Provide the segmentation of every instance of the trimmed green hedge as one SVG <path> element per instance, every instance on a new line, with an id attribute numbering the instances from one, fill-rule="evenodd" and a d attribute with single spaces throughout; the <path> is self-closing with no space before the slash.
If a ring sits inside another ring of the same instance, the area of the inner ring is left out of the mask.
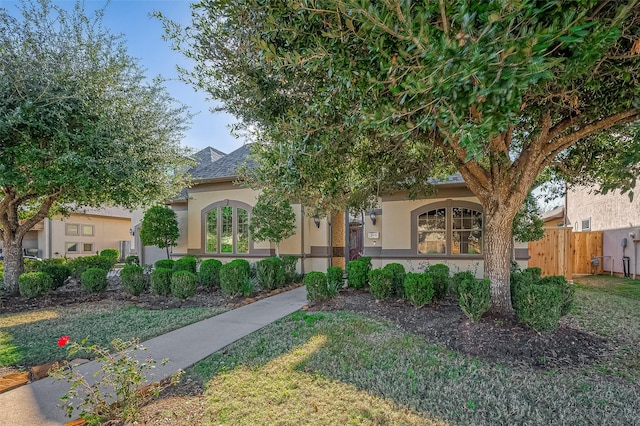
<path id="1" fill-rule="evenodd" d="M 393 293 L 393 273 L 390 269 L 382 269 L 374 269 L 369 271 L 368 275 L 371 293 L 376 300 L 385 300 Z"/>
<path id="2" fill-rule="evenodd" d="M 295 280 L 297 276 L 297 270 L 298 256 L 286 255 L 281 257 L 283 264 L 285 279 L 285 284 L 292 284 Z"/>
<path id="3" fill-rule="evenodd" d="M 174 271 L 171 277 L 171 294 L 176 297 L 182 299 L 186 299 L 194 295 L 196 291 L 198 282 L 196 273 L 186 270 L 177 270 L 179 271 Z"/>
<path id="4" fill-rule="evenodd" d="M 51 289 L 53 280 L 49 275 L 43 272 L 27 272 L 29 273 L 24 273 L 19 276 L 18 281 L 20 296 L 28 298 L 34 298 L 42 295 Z"/>
<path id="5" fill-rule="evenodd" d="M 460 307 L 467 316 L 475 322 L 479 321 L 482 316 L 490 307 L 491 302 L 490 285 L 490 281 L 486 279 L 479 280 L 474 277 L 463 278 L 458 287 Z"/>
<path id="6" fill-rule="evenodd" d="M 325 274 L 316 270 L 305 275 L 304 280 L 304 284 L 306 288 L 307 292 L 307 299 L 311 302 L 323 301 L 329 298 L 329 295 L 327 283 L 327 278 Z"/>
<path id="7" fill-rule="evenodd" d="M 283 261 L 277 257 L 270 257 L 258 261 L 256 265 L 256 278 L 263 290 L 272 290 L 284 286 L 286 280 Z"/>
<path id="8" fill-rule="evenodd" d="M 205 287 L 212 288 L 220 288 L 220 269 L 222 265 L 222 262 L 216 259 L 207 259 L 202 262 L 200 266 L 199 277 L 201 285 Z"/>
<path id="9" fill-rule="evenodd" d="M 171 277 L 173 273 L 173 269 L 167 268 L 157 267 L 151 274 L 151 285 L 153 292 L 159 295 L 163 296 L 167 296 L 171 294 Z"/>
<path id="10" fill-rule="evenodd" d="M 405 297 L 404 286 L 404 281 L 406 274 L 405 269 L 403 265 L 398 263 L 388 263 L 384 268 L 392 273 L 392 293 L 394 296 L 403 298 Z"/>
<path id="11" fill-rule="evenodd" d="M 160 268 L 173 269 L 175 261 L 172 259 L 161 259 L 157 261 L 156 261 L 154 265 L 155 268 Z"/>
<path id="12" fill-rule="evenodd" d="M 107 279 L 107 270 L 99 268 L 90 268 L 81 273 L 81 285 L 84 290 L 88 292 L 95 293 L 104 292 L 106 289 L 108 284 Z"/>
<path id="13" fill-rule="evenodd" d="M 343 286 L 343 272 L 342 268 L 336 266 L 334 267 L 329 267 L 326 274 L 327 280 L 327 284 L 328 296 L 332 297 L 338 294 L 340 290 Z"/>
<path id="14" fill-rule="evenodd" d="M 146 288 L 146 279 L 143 268 L 137 265 L 125 265 L 120 272 L 120 277 L 123 288 L 125 292 L 131 295 L 136 296 L 140 295 Z"/>
<path id="15" fill-rule="evenodd" d="M 347 267 L 347 278 L 348 286 L 357 289 L 364 288 L 366 284 L 368 269 L 367 263 L 360 260 L 356 260 L 348 262 Z"/>
<path id="16" fill-rule="evenodd" d="M 243 259 L 236 259 L 228 263 L 222 265 L 220 271 L 220 278 L 221 290 L 224 295 L 231 297 L 246 293 L 249 287 L 247 283 L 248 281 L 250 284 L 250 267 L 249 262 Z"/>
<path id="17" fill-rule="evenodd" d="M 405 294 L 410 303 L 417 308 L 419 308 L 429 303 L 433 298 L 435 292 L 431 276 L 425 273 L 407 273 L 404 282 Z"/>
<path id="18" fill-rule="evenodd" d="M 439 301 L 443 300 L 446 296 L 448 291 L 450 278 L 449 271 L 449 267 L 444 264 L 434 264 L 429 267 L 427 272 L 430 276 L 432 280 L 434 288 L 434 300 Z"/>
<path id="19" fill-rule="evenodd" d="M 102 269 L 108 272 L 113 268 L 114 264 L 109 258 L 100 256 L 86 256 L 73 259 L 67 263 L 71 270 L 71 274 L 76 278 L 81 278 L 82 274 L 87 270 L 93 268 Z"/>
<path id="20" fill-rule="evenodd" d="M 193 257 L 186 256 L 176 260 L 173 265 L 174 271 L 188 271 L 194 274 L 198 273 L 197 272 L 197 259 Z"/>

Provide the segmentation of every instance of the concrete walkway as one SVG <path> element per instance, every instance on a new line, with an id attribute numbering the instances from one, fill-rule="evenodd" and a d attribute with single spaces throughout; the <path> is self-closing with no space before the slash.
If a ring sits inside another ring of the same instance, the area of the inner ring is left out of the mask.
<path id="1" fill-rule="evenodd" d="M 179 369 L 184 369 L 241 338 L 269 324 L 298 310 L 307 304 L 305 287 L 301 287 L 296 289 L 270 297 L 162 335 L 142 343 L 148 350 L 139 352 L 142 358 L 151 355 L 157 362 L 150 381 L 157 381 L 167 377 Z M 23 426 L 60 425 L 70 420 L 61 409 L 60 397 L 64 395 L 69 388 L 68 383 L 47 378 L 18 388 L 0 395 L 0 425 Z M 96 363 L 90 362 L 73 368 L 87 377 L 91 376 L 98 368 Z M 159 361 L 165 357 L 170 361 L 163 367 Z"/>

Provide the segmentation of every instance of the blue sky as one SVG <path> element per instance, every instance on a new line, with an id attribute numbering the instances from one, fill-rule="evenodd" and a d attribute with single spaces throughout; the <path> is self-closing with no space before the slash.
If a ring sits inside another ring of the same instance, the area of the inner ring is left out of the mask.
<path id="1" fill-rule="evenodd" d="M 112 33 L 124 35 L 130 55 L 138 59 L 150 79 L 159 75 L 170 81 L 165 82 L 165 86 L 173 97 L 189 107 L 192 113 L 197 114 L 192 121 L 191 128 L 186 134 L 182 144 L 197 150 L 210 146 L 228 153 L 240 147 L 244 141 L 231 135 L 228 125 L 236 121 L 233 116 L 221 113 L 212 113 L 208 110 L 214 103 L 207 101 L 205 92 L 197 92 L 189 85 L 177 80 L 176 63 L 188 68 L 192 65 L 181 53 L 171 50 L 169 43 L 162 40 L 163 29 L 159 20 L 149 17 L 150 12 L 158 10 L 171 19 L 184 25 L 188 25 L 190 21 L 190 0 L 111 0 L 106 9 L 103 23 Z M 85 6 L 88 12 L 104 6 L 107 1 L 101 0 L 85 0 Z M 15 0 L 0 0 L 0 7 L 9 9 L 12 15 L 17 16 L 15 6 L 19 2 Z M 54 0 L 55 4 L 71 8 L 75 4 L 75 0 Z"/>

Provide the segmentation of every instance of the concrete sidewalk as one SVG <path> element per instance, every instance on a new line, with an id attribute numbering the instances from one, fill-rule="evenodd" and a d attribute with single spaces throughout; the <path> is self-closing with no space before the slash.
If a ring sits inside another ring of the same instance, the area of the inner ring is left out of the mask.
<path id="1" fill-rule="evenodd" d="M 302 287 L 270 297 L 162 335 L 142 343 L 148 350 L 140 352 L 141 357 L 151 356 L 158 362 L 150 381 L 157 381 L 167 377 L 179 369 L 184 369 L 241 338 L 273 322 L 298 310 L 307 304 L 305 287 Z M 68 383 L 47 378 L 15 389 L 0 395 L 0 425 L 15 426 L 60 425 L 70 420 L 61 409 L 60 397 L 64 395 L 69 388 Z M 73 368 L 87 377 L 91 376 L 98 368 L 96 363 L 91 362 Z M 159 361 L 165 357 L 170 361 L 163 367 Z"/>

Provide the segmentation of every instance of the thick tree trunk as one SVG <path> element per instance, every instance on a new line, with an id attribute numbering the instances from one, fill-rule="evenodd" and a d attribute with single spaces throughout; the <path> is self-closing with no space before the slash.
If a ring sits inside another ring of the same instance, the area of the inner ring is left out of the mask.
<path id="1" fill-rule="evenodd" d="M 510 272 L 512 253 L 512 229 L 513 215 L 506 210 L 499 210 L 495 212 L 489 212 L 486 216 L 484 243 L 485 254 L 484 267 L 484 274 L 491 282 L 491 300 L 492 304 L 491 311 L 495 315 L 507 318 L 514 317 L 514 311 L 511 303 L 510 284 Z"/>
<path id="2" fill-rule="evenodd" d="M 24 271 L 24 263 L 22 253 L 22 238 L 18 238 L 14 239 L 3 239 L 3 247 L 2 251 L 4 258 L 4 288 L 9 294 L 13 295 L 18 293 L 18 278 Z"/>

